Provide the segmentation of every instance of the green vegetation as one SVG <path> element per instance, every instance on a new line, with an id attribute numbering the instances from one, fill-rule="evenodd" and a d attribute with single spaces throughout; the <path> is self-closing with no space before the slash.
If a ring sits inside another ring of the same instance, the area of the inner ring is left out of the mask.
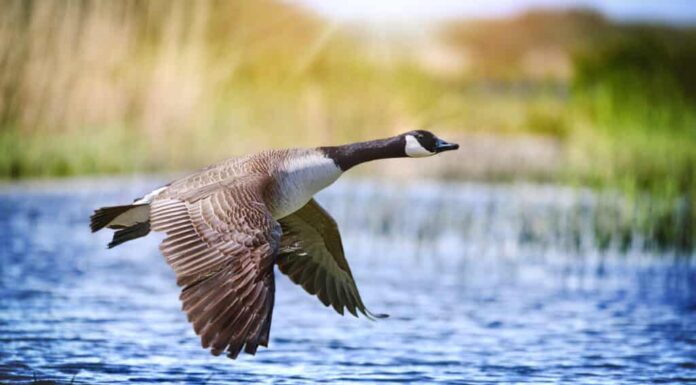
<path id="1" fill-rule="evenodd" d="M 624 215 L 627 224 L 622 242 L 629 243 L 634 235 L 629 228 L 637 223 L 645 237 L 659 247 L 693 250 L 696 238 L 696 117 L 696 78 L 693 71 L 696 66 L 696 29 L 645 25 L 615 25 L 595 14 L 582 11 L 556 12 L 539 11 L 508 20 L 454 23 L 445 29 L 444 36 L 452 45 L 474 53 L 478 58 L 464 83 L 477 79 L 514 84 L 525 81 L 542 90 L 550 84 L 567 84 L 568 97 L 545 93 L 543 97 L 527 98 L 524 103 L 525 119 L 516 121 L 518 129 L 555 136 L 563 142 L 567 159 L 556 179 L 570 183 L 619 190 L 635 207 Z"/>
<path id="2" fill-rule="evenodd" d="M 296 6 L 272 0 L 204 1 L 57 2 L 9 0 L 0 3 L 0 177 L 13 178 L 189 169 L 233 155 L 270 147 L 301 146 L 357 140 L 424 126 L 452 134 L 478 132 L 510 138 L 537 136 L 556 139 L 564 152 L 556 173 L 539 175 L 520 172 L 510 177 L 540 179 L 616 190 L 631 198 L 638 207 L 628 220 L 641 223 L 645 234 L 659 246 L 693 249 L 696 236 L 696 76 L 696 31 L 688 28 L 613 24 L 592 11 L 530 12 L 511 19 L 451 22 L 423 43 L 415 39 L 406 46 L 374 39 L 347 26 L 335 26 Z"/>
<path id="3" fill-rule="evenodd" d="M 21 177 L 189 168 L 236 154 L 273 146 L 304 145 L 320 142 L 344 141 L 371 136 L 372 130 L 384 132 L 395 106 L 390 95 L 389 79 L 363 58 L 356 43 L 334 28 L 297 7 L 273 1 L 191 2 L 185 1 L 99 2 L 92 1 L 50 2 L 19 0 L 0 3 L 0 146 L 5 150 L 0 156 L 0 177 Z"/>
<path id="4" fill-rule="evenodd" d="M 640 29 L 593 51 L 579 55 L 576 59 L 576 74 L 574 88 L 574 106 L 583 116 L 586 127 L 576 131 L 577 140 L 571 141 L 580 157 L 569 164 L 569 174 L 583 182 L 589 182 L 600 186 L 615 185 L 630 193 L 646 193 L 662 201 L 661 209 L 652 214 L 663 217 L 662 221 L 677 223 L 671 226 L 658 226 L 652 229 L 657 240 L 666 243 L 676 242 L 681 248 L 692 249 L 694 244 L 696 210 L 694 203 L 696 196 L 696 78 L 692 77 L 696 63 L 696 31 L 668 31 L 661 29 Z"/>

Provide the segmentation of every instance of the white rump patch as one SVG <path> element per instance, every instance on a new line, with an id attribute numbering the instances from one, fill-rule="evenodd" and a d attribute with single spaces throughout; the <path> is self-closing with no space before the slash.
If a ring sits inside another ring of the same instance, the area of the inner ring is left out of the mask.
<path id="1" fill-rule="evenodd" d="M 121 214 L 109 222 L 107 226 L 114 226 L 116 225 L 125 227 L 129 227 L 139 223 L 145 222 L 150 219 L 150 204 L 157 195 L 167 188 L 166 185 L 165 187 L 159 188 L 144 196 L 143 198 L 139 199 L 133 203 L 133 208 L 130 209 Z"/>
<path id="2" fill-rule="evenodd" d="M 435 152 L 432 152 L 423 147 L 417 139 L 412 135 L 406 135 L 406 142 L 405 153 L 410 157 L 425 157 L 435 155 Z"/>
<path id="3" fill-rule="evenodd" d="M 167 188 L 166 186 L 155 190 L 150 193 L 146 195 L 142 198 L 134 202 L 134 204 L 140 204 L 151 203 L 154 198 L 155 197 L 160 193 Z"/>

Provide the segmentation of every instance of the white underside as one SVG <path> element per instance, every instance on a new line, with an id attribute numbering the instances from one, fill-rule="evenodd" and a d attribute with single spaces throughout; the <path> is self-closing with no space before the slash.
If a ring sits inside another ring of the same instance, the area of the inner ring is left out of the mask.
<path id="1" fill-rule="evenodd" d="M 271 213 L 274 219 L 279 219 L 291 214 L 300 209 L 312 199 L 314 195 L 334 182 L 341 176 L 342 172 L 338 166 L 333 161 L 317 151 L 287 160 L 278 174 L 278 195 L 271 204 Z"/>

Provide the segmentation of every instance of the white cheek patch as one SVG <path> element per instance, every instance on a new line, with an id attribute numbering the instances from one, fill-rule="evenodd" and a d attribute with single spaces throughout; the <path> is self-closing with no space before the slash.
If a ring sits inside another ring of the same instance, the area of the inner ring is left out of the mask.
<path id="1" fill-rule="evenodd" d="M 410 157 L 425 157 L 435 155 L 435 152 L 431 152 L 424 148 L 420 143 L 415 137 L 411 135 L 406 135 L 406 142 L 405 153 Z"/>

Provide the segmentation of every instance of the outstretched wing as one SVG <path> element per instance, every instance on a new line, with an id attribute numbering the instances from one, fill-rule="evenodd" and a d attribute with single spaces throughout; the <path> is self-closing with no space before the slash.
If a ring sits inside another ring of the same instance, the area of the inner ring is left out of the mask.
<path id="1" fill-rule="evenodd" d="M 384 317 L 384 315 L 374 315 L 367 310 L 361 298 L 344 253 L 340 235 L 336 222 L 313 198 L 304 207 L 292 214 L 279 220 L 283 231 L 277 262 L 280 269 L 283 273 L 289 276 L 292 281 L 301 286 L 309 293 L 317 296 L 325 306 L 331 305 L 338 313 L 343 314 L 345 306 L 351 314 L 357 317 L 356 309 L 369 318 L 376 317 Z"/>
<path id="2" fill-rule="evenodd" d="M 269 337 L 275 289 L 273 270 L 274 256 L 278 249 L 281 227 L 273 218 L 263 202 L 262 196 L 264 178 L 248 177 L 226 184 L 218 184 L 187 193 L 154 201 L 151 208 L 151 226 L 153 230 L 166 232 L 167 236 L 159 247 L 177 277 L 177 284 L 183 287 L 181 295 L 182 306 L 195 331 L 201 338 L 203 348 L 210 348 L 214 356 L 226 351 L 229 357 L 236 358 L 244 345 L 246 353 L 255 354 L 258 345 L 267 346 Z"/>

